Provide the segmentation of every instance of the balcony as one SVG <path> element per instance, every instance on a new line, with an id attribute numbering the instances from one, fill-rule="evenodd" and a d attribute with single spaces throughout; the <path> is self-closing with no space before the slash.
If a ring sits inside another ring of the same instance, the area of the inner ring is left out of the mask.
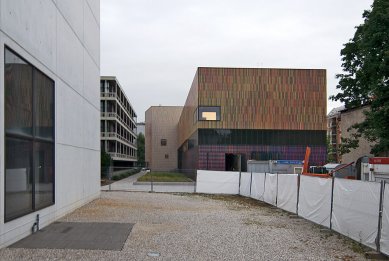
<path id="1" fill-rule="evenodd" d="M 136 130 L 132 130 L 129 124 L 125 122 L 122 118 L 118 117 L 120 116 L 114 112 L 101 112 L 101 117 L 104 118 L 104 117 L 107 118 L 107 117 L 109 118 L 113 118 L 117 119 L 121 124 L 122 122 L 122 125 L 126 127 L 130 133 L 131 133 L 135 136 L 136 136 L 135 131 Z"/>
<path id="2" fill-rule="evenodd" d="M 136 157 L 131 156 L 129 155 L 117 153 L 109 152 L 107 153 L 114 159 L 130 160 L 136 160 Z"/>
<path id="3" fill-rule="evenodd" d="M 135 146 L 137 145 L 134 143 L 132 143 L 127 139 L 115 132 L 101 132 L 101 138 L 116 138 L 124 142 L 125 143 Z"/>
<path id="4" fill-rule="evenodd" d="M 116 93 L 110 92 L 106 93 L 108 92 L 101 92 L 101 97 L 116 97 Z"/>

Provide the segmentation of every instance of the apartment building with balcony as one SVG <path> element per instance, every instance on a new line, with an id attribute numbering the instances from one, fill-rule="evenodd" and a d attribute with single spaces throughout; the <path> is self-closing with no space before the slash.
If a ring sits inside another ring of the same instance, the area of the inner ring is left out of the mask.
<path id="1" fill-rule="evenodd" d="M 115 76 L 101 76 L 100 82 L 101 102 L 100 100 L 101 120 L 101 150 L 107 152 L 111 156 L 115 166 L 134 166 L 134 164 L 137 160 L 137 148 L 136 144 L 137 130 L 136 132 L 137 125 L 136 120 L 137 116 L 132 106 L 124 92 L 120 84 Z"/>
<path id="2" fill-rule="evenodd" d="M 341 141 L 341 129 L 340 125 L 341 121 L 341 111 L 345 109 L 344 105 L 339 107 L 335 108 L 330 111 L 327 116 L 327 137 L 329 145 L 328 152 L 328 160 L 331 162 L 341 163 L 342 161 L 342 157 L 340 149 Z"/>

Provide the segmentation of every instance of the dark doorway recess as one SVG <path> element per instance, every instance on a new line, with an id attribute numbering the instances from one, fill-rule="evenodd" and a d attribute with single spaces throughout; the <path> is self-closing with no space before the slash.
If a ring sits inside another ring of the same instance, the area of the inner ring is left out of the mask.
<path id="1" fill-rule="evenodd" d="M 247 164 L 246 155 L 244 154 L 240 154 L 226 153 L 225 156 L 225 170 L 228 171 L 239 171 L 239 159 L 241 155 L 241 171 L 243 172 L 247 171 Z"/>

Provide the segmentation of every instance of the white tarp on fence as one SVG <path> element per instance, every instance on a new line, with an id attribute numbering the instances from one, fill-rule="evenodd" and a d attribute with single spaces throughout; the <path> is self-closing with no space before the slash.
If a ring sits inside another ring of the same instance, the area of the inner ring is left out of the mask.
<path id="1" fill-rule="evenodd" d="M 197 170 L 196 193 L 222 194 L 239 194 L 239 172 L 210 171 L 202 170 Z"/>
<path id="2" fill-rule="evenodd" d="M 383 206 L 382 223 L 381 238 L 380 243 L 381 249 L 380 247 L 381 252 L 387 255 L 389 255 L 389 184 L 385 185 L 384 195 Z"/>
<path id="3" fill-rule="evenodd" d="M 298 179 L 298 175 L 296 174 L 278 174 L 278 187 L 277 192 L 278 190 L 277 199 L 277 207 L 293 213 L 296 213 L 297 204 L 298 184 L 297 185 Z"/>
<path id="4" fill-rule="evenodd" d="M 264 201 L 275 206 L 276 205 L 277 197 L 277 174 L 271 174 L 267 173 L 266 172 L 265 183 Z"/>
<path id="5" fill-rule="evenodd" d="M 328 178 L 313 177 L 301 175 L 300 184 L 300 188 L 298 210 L 298 215 L 301 216 L 318 224 L 328 227 L 330 226 L 331 197 L 332 184 L 332 180 Z"/>
<path id="6" fill-rule="evenodd" d="M 357 180 L 349 180 L 337 178 L 336 177 L 334 185 L 332 223 L 332 229 L 357 241 L 372 248 L 376 248 L 375 240 L 377 235 L 378 227 L 379 199 L 380 201 L 380 183 L 372 182 L 365 182 Z"/>
<path id="7" fill-rule="evenodd" d="M 251 193 L 251 197 L 258 200 L 264 201 L 264 195 L 265 177 L 265 173 L 252 173 L 252 180 Z"/>
<path id="8" fill-rule="evenodd" d="M 251 173 L 243 172 L 241 173 L 240 186 L 240 195 L 247 197 L 250 197 L 250 193 L 251 179 Z"/>

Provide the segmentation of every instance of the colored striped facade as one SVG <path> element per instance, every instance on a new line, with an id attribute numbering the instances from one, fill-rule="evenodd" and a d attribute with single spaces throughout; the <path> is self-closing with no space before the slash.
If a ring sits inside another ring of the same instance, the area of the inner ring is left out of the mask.
<path id="1" fill-rule="evenodd" d="M 201 169 L 218 170 L 230 170 L 234 164 L 232 156 L 240 154 L 244 163 L 251 159 L 260 160 L 303 160 L 306 146 L 310 146 L 312 150 L 310 161 L 312 165 L 320 165 L 326 161 L 326 71 L 322 69 L 278 69 L 256 68 L 198 68 L 178 123 L 178 168 L 189 170 Z"/>

